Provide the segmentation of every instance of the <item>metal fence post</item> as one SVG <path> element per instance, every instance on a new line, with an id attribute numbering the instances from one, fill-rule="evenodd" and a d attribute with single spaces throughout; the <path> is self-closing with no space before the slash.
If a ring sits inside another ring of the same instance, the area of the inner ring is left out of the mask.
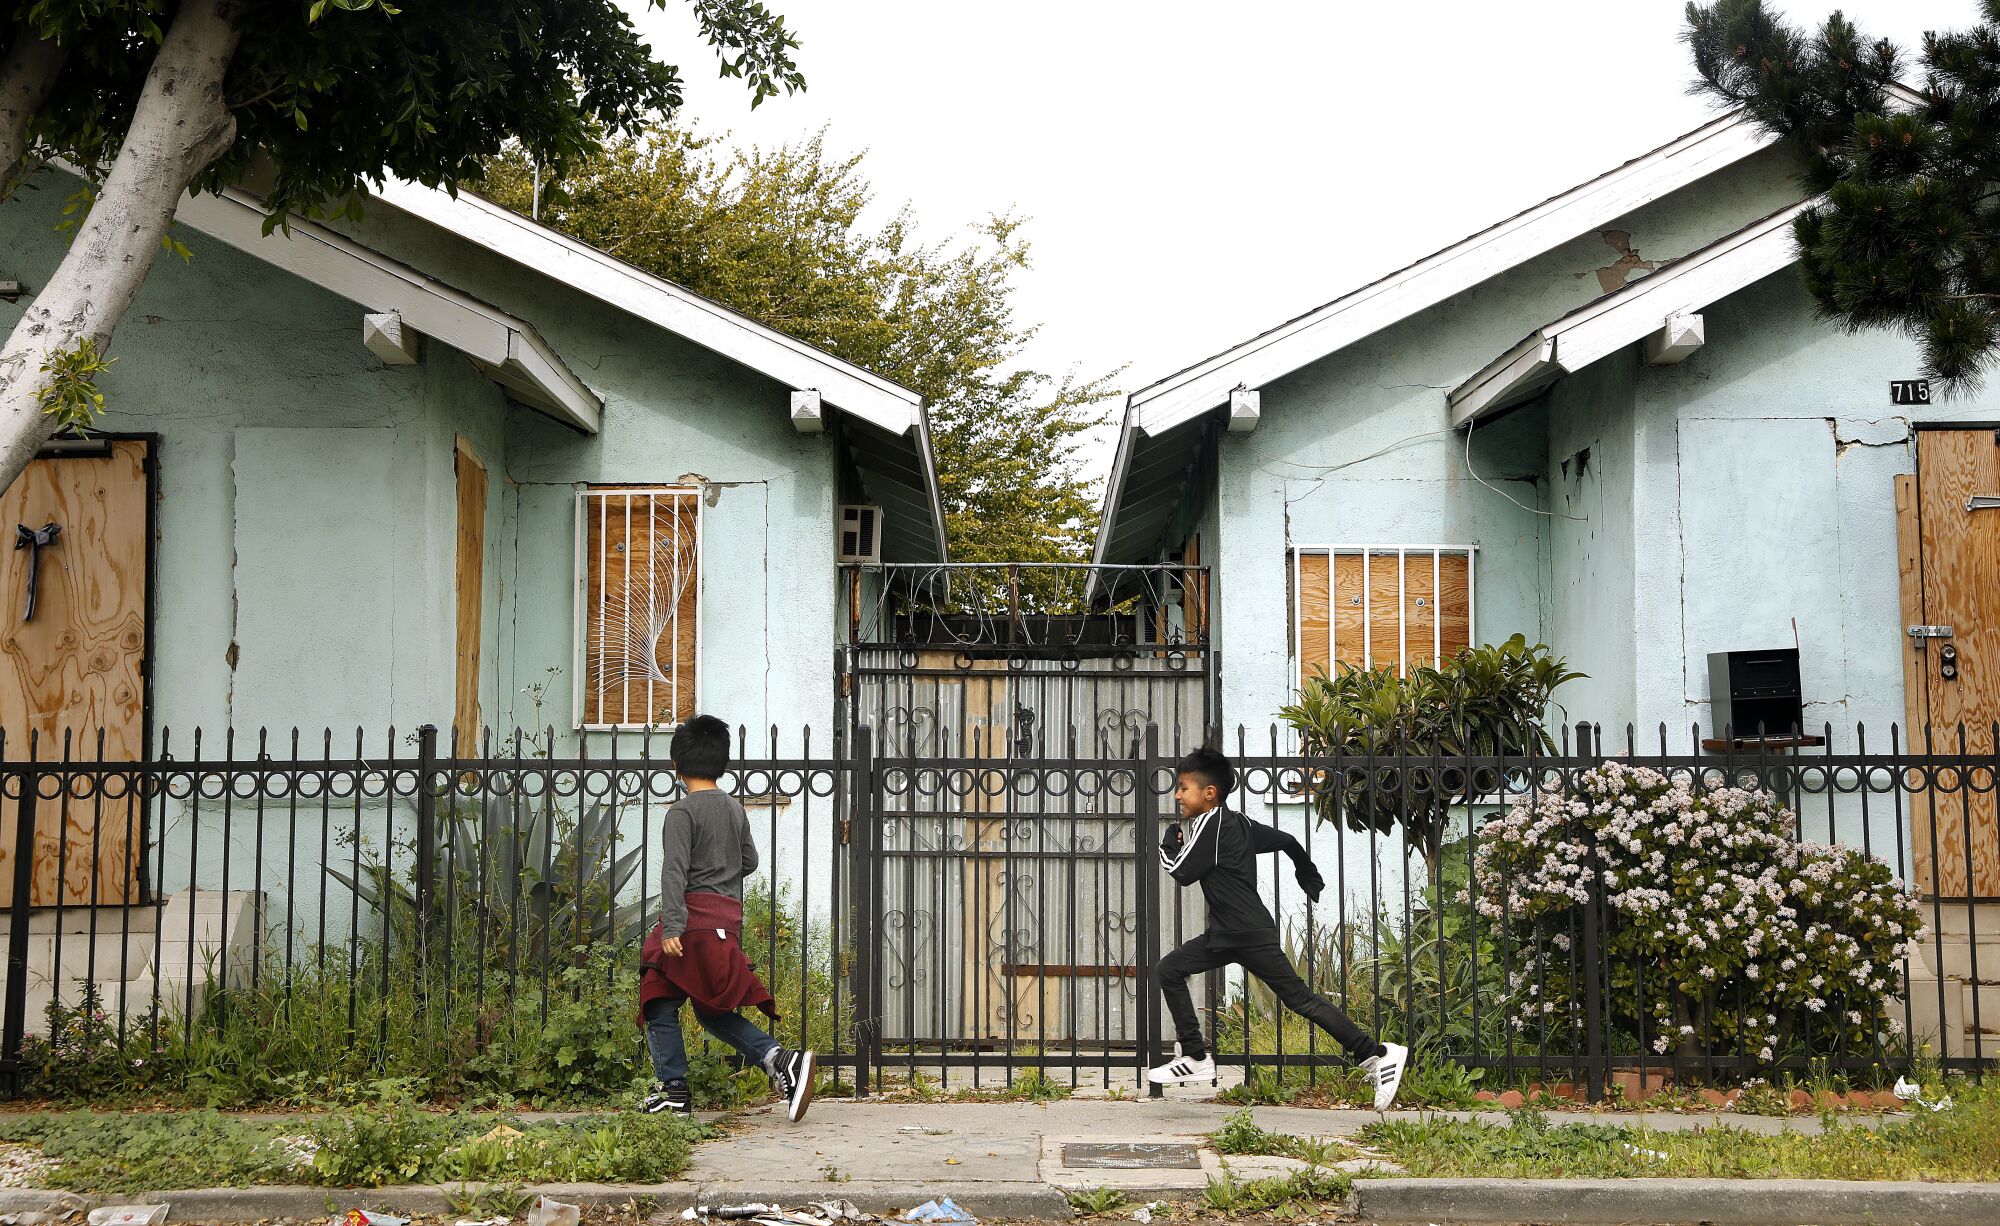
<path id="1" fill-rule="evenodd" d="M 14 858 L 7 956 L 8 975 L 4 995 L 4 1022 L 0 1022 L 0 1067 L 5 1073 L 0 1085 L 9 1096 L 19 1094 L 27 1001 L 30 910 L 33 880 L 38 779 L 31 759 L 21 770 Z"/>
<path id="2" fill-rule="evenodd" d="M 416 845 L 415 888 L 418 952 L 420 964 L 428 955 L 433 902 L 436 886 L 436 798 L 431 782 L 437 766 L 438 730 L 434 724 L 424 724 L 417 729 L 418 753 L 415 794 L 416 804 Z"/>
<path id="3" fill-rule="evenodd" d="M 1141 752 L 1134 761 L 1135 837 L 1134 857 L 1138 889 L 1137 963 L 1136 978 L 1139 1030 L 1137 1050 L 1140 1078 L 1157 1062 L 1160 1003 L 1153 976 L 1159 956 L 1160 905 L 1159 868 L 1154 858 L 1159 840 L 1158 799 L 1153 790 L 1155 769 L 1159 755 L 1159 728 L 1150 722 L 1145 730 Z M 1164 1092 L 1161 1086 L 1149 1085 L 1149 1096 L 1158 1097 Z"/>
<path id="4" fill-rule="evenodd" d="M 854 955 L 850 970 L 850 993 L 854 1010 L 853 1037 L 856 1064 L 855 1087 L 857 1096 L 865 1097 L 870 1093 L 871 1075 L 877 1057 L 879 1004 L 876 993 L 876 969 L 879 939 L 878 910 L 881 901 L 876 883 L 879 824 L 876 817 L 872 731 L 865 723 L 854 730 L 848 764 L 850 773 L 848 852 L 854 902 Z"/>
<path id="5" fill-rule="evenodd" d="M 1595 1104 L 1604 1101 L 1608 1058 L 1605 1050 L 1603 1021 L 1604 999 L 1604 970 L 1601 952 L 1600 927 L 1602 899 L 1600 854 L 1595 829 L 1586 824 L 1578 833 L 1584 841 L 1587 897 L 1583 910 L 1581 938 L 1585 1020 L 1585 1073 L 1588 1102 Z M 1598 764 L 1600 747 L 1590 724 L 1579 724 L 1576 728 L 1578 756 L 1572 763 L 1573 768 L 1590 769 Z"/>

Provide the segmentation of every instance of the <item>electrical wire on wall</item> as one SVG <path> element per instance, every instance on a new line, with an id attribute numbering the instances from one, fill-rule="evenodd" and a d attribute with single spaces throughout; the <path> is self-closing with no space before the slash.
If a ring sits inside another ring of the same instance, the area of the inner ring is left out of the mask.
<path id="1" fill-rule="evenodd" d="M 1499 495 L 1523 511 L 1552 518 L 1559 518 L 1577 522 L 1588 522 L 1587 517 L 1551 510 L 1544 510 L 1527 506 L 1502 489 L 1480 476 L 1472 466 L 1471 453 L 1471 443 L 1476 421 L 1467 421 L 1465 432 L 1465 448 L 1463 461 L 1466 473 L 1482 486 Z"/>

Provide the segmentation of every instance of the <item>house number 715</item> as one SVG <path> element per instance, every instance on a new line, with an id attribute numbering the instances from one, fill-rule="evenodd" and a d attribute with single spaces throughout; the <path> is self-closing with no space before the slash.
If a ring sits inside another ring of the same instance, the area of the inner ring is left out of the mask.
<path id="1" fill-rule="evenodd" d="M 1891 380 L 1889 386 L 1892 405 L 1927 405 L 1931 403 L 1931 391 L 1928 379 Z"/>

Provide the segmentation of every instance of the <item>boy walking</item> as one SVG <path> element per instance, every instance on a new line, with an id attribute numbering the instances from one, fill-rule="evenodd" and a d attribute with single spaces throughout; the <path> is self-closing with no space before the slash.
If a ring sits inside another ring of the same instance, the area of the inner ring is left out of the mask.
<path id="1" fill-rule="evenodd" d="M 1317 900 L 1325 882 L 1295 838 L 1225 807 L 1236 778 L 1228 758 L 1213 748 L 1201 748 L 1178 762 L 1175 798 L 1187 831 L 1177 822 L 1168 826 L 1161 843 L 1162 866 L 1181 886 L 1200 883 L 1210 916 L 1207 930 L 1163 957 L 1155 975 L 1177 1030 L 1176 1058 L 1149 1071 L 1150 1082 L 1163 1085 L 1215 1080 L 1215 1070 L 1187 984 L 1188 977 L 1235 963 L 1264 982 L 1284 1005 L 1331 1035 L 1360 1066 L 1375 1090 L 1374 1105 L 1379 1112 L 1393 1104 L 1409 1055 L 1404 1045 L 1385 1044 L 1360 1029 L 1334 1003 L 1313 992 L 1295 971 L 1280 943 L 1277 925 L 1259 895 L 1256 856 L 1282 850 L 1293 862 L 1297 880 L 1310 899 Z"/>
<path id="2" fill-rule="evenodd" d="M 657 1080 L 641 1108 L 646 1113 L 692 1114 L 680 1010 L 690 1000 L 705 1029 L 766 1072 L 786 1106 L 789 1120 L 799 1121 L 812 1099 L 815 1057 L 811 1051 L 791 1052 L 736 1010 L 754 1005 L 775 1021 L 775 1000 L 757 975 L 741 946 L 743 881 L 759 866 L 748 817 L 740 803 L 716 784 L 729 765 L 729 727 L 716 717 L 697 715 L 675 731 L 669 751 L 686 794 L 666 812 L 662 834 L 661 919 L 642 945 L 641 1014 Z"/>

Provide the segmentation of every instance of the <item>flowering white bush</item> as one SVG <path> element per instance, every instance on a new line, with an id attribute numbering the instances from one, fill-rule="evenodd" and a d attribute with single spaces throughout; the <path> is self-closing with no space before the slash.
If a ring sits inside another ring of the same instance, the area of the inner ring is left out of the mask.
<path id="1" fill-rule="evenodd" d="M 1733 1055 L 1768 1063 L 1780 1059 L 1792 1038 L 1808 1035 L 1814 1050 L 1865 1050 L 1902 1029 L 1883 1013 L 1886 996 L 1898 986 L 1899 966 L 1923 931 L 1917 902 L 1887 865 L 1854 849 L 1795 840 L 1793 816 L 1766 794 L 1732 787 L 1699 791 L 1654 769 L 1609 763 L 1571 778 L 1571 787 L 1537 791 L 1482 827 L 1471 898 L 1483 916 L 1537 947 L 1522 954 L 1509 988 L 1516 1027 L 1581 1027 L 1582 1011 L 1569 934 L 1589 896 L 1590 848 L 1596 846 L 1604 900 L 1601 940 L 1608 964 L 1606 1002 L 1612 1022 L 1657 1053 Z"/>

